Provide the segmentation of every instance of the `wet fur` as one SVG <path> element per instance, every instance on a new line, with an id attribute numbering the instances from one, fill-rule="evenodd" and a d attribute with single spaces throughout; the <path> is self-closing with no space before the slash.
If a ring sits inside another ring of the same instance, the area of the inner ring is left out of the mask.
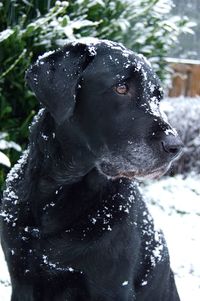
<path id="1" fill-rule="evenodd" d="M 178 301 L 179 299 L 169 261 L 168 251 L 162 232 L 155 229 L 153 221 L 143 200 L 135 180 L 129 179 L 128 175 L 146 175 L 170 163 L 175 156 L 164 151 L 160 141 L 166 138 L 165 130 L 172 130 L 169 124 L 160 116 L 154 116 L 147 103 L 156 94 L 147 89 L 150 80 L 156 88 L 157 98 L 161 98 L 158 79 L 145 61 L 116 43 L 99 41 L 96 45 L 88 46 L 81 43 L 71 44 L 48 57 L 42 59 L 28 71 L 27 81 L 44 107 L 34 121 L 31 130 L 29 147 L 18 165 L 13 168 L 8 176 L 1 212 L 1 240 L 12 282 L 12 301 L 127 301 Z M 130 87 L 130 95 L 123 98 L 115 94 L 112 88 L 117 75 L 126 76 L 130 66 L 133 71 Z M 110 62 L 109 68 L 102 69 L 102 61 L 107 67 L 109 54 L 120 63 Z M 65 79 L 63 72 L 67 65 L 70 71 Z M 146 75 L 143 80 L 144 86 L 139 83 L 145 69 Z M 144 70 L 139 69 L 137 64 L 142 64 Z M 174 141 L 179 138 L 172 134 Z M 104 84 L 111 88 L 105 89 Z M 98 80 L 103 83 L 97 85 Z M 141 102 L 136 105 L 136 100 Z"/>

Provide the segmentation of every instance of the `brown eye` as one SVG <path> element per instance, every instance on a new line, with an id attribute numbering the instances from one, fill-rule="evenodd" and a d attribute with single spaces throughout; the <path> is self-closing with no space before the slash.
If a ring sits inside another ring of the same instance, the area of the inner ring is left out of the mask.
<path id="1" fill-rule="evenodd" d="M 125 84 L 119 84 L 119 85 L 115 87 L 116 92 L 121 95 L 124 95 L 128 93 L 128 86 Z"/>

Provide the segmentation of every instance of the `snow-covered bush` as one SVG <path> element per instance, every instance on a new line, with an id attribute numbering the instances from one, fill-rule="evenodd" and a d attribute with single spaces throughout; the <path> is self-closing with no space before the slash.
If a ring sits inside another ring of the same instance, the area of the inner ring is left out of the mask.
<path id="1" fill-rule="evenodd" d="M 179 160 L 175 162 L 170 173 L 175 174 L 179 173 L 184 175 L 190 172 L 200 173 L 200 97 L 194 98 L 189 98 L 180 97 L 176 98 L 169 98 L 164 100 L 161 105 L 163 109 L 167 115 L 170 122 L 178 131 L 182 140 L 184 144 L 183 155 Z"/>
<path id="2" fill-rule="evenodd" d="M 2 152 L 1 151 L 2 150 L 6 149 L 4 147 L 4 143 L 5 145 L 7 141 L 3 139 L 6 137 L 6 133 L 1 133 L 0 131 L 0 165 L 2 164 L 3 165 L 9 167 L 11 166 L 10 160 L 9 160 L 8 156 L 7 156 Z"/>
<path id="3" fill-rule="evenodd" d="M 9 167 L 11 166 L 11 162 L 10 162 L 9 158 L 4 152 L 10 149 L 13 149 L 17 151 L 17 152 L 21 152 L 21 147 L 16 143 L 12 141 L 7 141 L 8 135 L 7 133 L 1 132 L 0 131 L 0 185 L 2 181 L 3 183 L 3 169 L 1 167 L 4 166 Z"/>
<path id="4" fill-rule="evenodd" d="M 23 151 L 22 150 L 20 146 L 16 143 L 12 141 L 7 141 L 8 134 L 3 132 L 0 132 L 0 150 L 14 149 L 19 152 Z M 1 161 L 0 159 L 0 164 L 2 164 L 8 166 L 10 165 L 9 159 L 6 159 L 9 161 Z M 0 153 L 2 153 L 1 151 Z"/>

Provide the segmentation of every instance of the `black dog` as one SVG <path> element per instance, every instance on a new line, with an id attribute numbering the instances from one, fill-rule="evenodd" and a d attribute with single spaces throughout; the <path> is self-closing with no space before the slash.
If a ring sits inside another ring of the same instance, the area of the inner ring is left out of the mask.
<path id="1" fill-rule="evenodd" d="M 179 300 L 173 274 L 170 269 L 168 251 L 162 233 L 155 230 L 152 219 L 143 201 L 134 178 L 148 176 L 153 177 L 163 174 L 180 152 L 182 144 L 176 133 L 163 117 L 159 110 L 159 100 L 163 97 L 158 79 L 144 58 L 127 49 L 120 44 L 108 41 L 88 40 L 72 43 L 55 52 L 40 58 L 28 71 L 26 77 L 29 85 L 45 108 L 40 111 L 31 128 L 30 144 L 20 161 L 11 171 L 8 177 L 2 205 L 1 239 L 12 282 L 12 301 L 111 301 L 175 301 Z"/>

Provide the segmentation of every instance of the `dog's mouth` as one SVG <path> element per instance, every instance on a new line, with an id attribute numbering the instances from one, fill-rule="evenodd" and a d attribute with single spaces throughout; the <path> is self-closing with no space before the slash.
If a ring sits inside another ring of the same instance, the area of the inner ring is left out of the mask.
<path id="1" fill-rule="evenodd" d="M 169 169 L 171 165 L 171 163 L 161 165 L 160 167 L 150 169 L 146 170 L 142 170 L 134 168 L 121 168 L 117 167 L 111 163 L 109 162 L 102 161 L 101 163 L 97 165 L 97 169 L 98 169 L 100 173 L 104 174 L 106 177 L 114 179 L 124 177 L 124 178 L 135 179 L 133 178 L 142 179 L 150 179 L 159 178 L 165 174 Z"/>

